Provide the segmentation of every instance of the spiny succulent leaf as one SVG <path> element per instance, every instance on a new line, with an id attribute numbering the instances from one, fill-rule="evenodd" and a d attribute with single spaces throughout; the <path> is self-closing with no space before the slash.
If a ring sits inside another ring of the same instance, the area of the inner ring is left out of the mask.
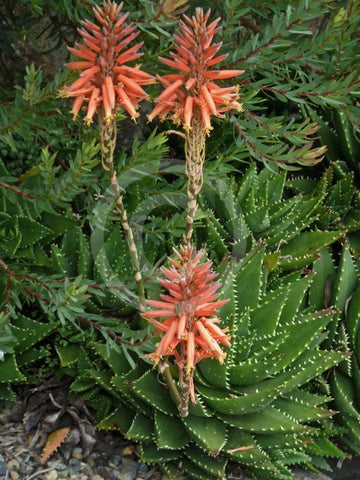
<path id="1" fill-rule="evenodd" d="M 333 243 L 341 237 L 342 233 L 339 231 L 311 231 L 309 232 L 303 232 L 298 235 L 281 248 L 282 255 L 290 255 L 294 257 L 298 257 L 312 254 L 322 249 L 328 245 Z"/>
<path id="2" fill-rule="evenodd" d="M 352 348 L 357 352 L 357 346 L 360 345 L 359 341 L 360 323 L 360 286 L 358 286 L 352 295 L 348 308 L 345 312 L 345 316 L 346 328 L 348 333 Z"/>
<path id="3" fill-rule="evenodd" d="M 160 412 L 161 411 L 156 411 L 154 416 L 155 420 L 155 435 L 156 443 L 160 449 L 173 449 L 177 450 L 183 448 L 190 442 L 190 438 L 185 429 L 180 419 L 176 417 L 171 417 Z"/>
<path id="4" fill-rule="evenodd" d="M 143 443 L 140 450 L 141 454 L 141 458 L 143 462 L 148 463 L 162 463 L 170 461 L 177 460 L 181 458 L 183 454 L 182 450 L 171 450 L 159 449 L 156 444 L 150 443 Z"/>
<path id="5" fill-rule="evenodd" d="M 225 474 L 225 470 L 227 461 L 219 456 L 214 457 L 206 454 L 203 450 L 198 447 L 194 446 L 189 446 L 184 452 L 187 458 L 189 459 L 200 468 L 211 475 L 217 478 L 224 479 L 226 478 Z"/>
<path id="6" fill-rule="evenodd" d="M 313 275 L 307 275 L 302 277 L 296 281 L 289 284 L 288 290 L 288 294 L 283 308 L 280 317 L 279 323 L 282 324 L 291 323 L 300 307 L 304 297 L 305 293 L 309 287 L 313 280 Z"/>
<path id="7" fill-rule="evenodd" d="M 151 370 L 146 372 L 143 376 L 133 382 L 132 390 L 147 403 L 166 414 L 173 415 L 177 415 L 177 409 L 168 392 L 162 387 L 157 378 L 155 371 Z"/>
<path id="8" fill-rule="evenodd" d="M 105 344 L 95 343 L 95 350 L 108 365 L 112 369 L 114 373 L 120 375 L 129 371 L 130 367 L 129 363 L 125 356 L 123 352 L 116 349 Z"/>
<path id="9" fill-rule="evenodd" d="M 188 459 L 186 459 L 182 461 L 182 467 L 185 473 L 190 474 L 190 478 L 195 478 L 198 480 L 225 480 L 225 478 L 223 477 L 216 476 L 212 475 L 208 472 L 201 468 L 196 464 Z"/>
<path id="10" fill-rule="evenodd" d="M 252 328 L 257 331 L 257 334 L 261 336 L 274 333 L 275 330 L 278 324 L 279 319 L 288 294 L 288 287 L 269 292 L 262 300 L 259 306 L 250 312 L 251 322 Z"/>
<path id="11" fill-rule="evenodd" d="M 226 368 L 222 365 L 221 365 L 217 359 L 204 359 L 197 365 L 204 379 L 213 386 L 221 388 L 226 388 L 228 382 L 227 379 L 227 375 Z"/>
<path id="12" fill-rule="evenodd" d="M 153 440 L 154 427 L 154 423 L 152 418 L 139 412 L 138 412 L 134 418 L 132 423 L 129 429 L 126 433 L 127 437 L 133 440 L 140 441 L 145 441 L 145 442 Z"/>
<path id="13" fill-rule="evenodd" d="M 360 413 L 356 408 L 354 404 L 355 400 L 355 393 L 351 379 L 345 375 L 338 369 L 334 369 L 331 379 L 331 386 L 334 393 L 334 399 L 336 407 L 343 413 L 354 417 L 358 421 L 360 421 Z"/>
<path id="14" fill-rule="evenodd" d="M 297 420 L 293 419 L 288 415 L 271 405 L 256 412 L 242 415 L 234 415 L 218 414 L 218 417 L 231 426 L 248 432 L 264 434 L 275 433 L 302 432 L 306 431 L 306 426 L 299 424 Z"/>
<path id="15" fill-rule="evenodd" d="M 324 409 L 291 400 L 284 398 L 277 398 L 272 404 L 274 407 L 291 418 L 292 419 L 297 422 L 310 422 L 318 420 L 322 418 L 330 417 L 335 414 L 335 412 L 327 409 Z"/>
<path id="16" fill-rule="evenodd" d="M 122 403 L 117 409 L 110 414 L 104 418 L 97 424 L 97 428 L 101 430 L 117 430 L 124 434 L 127 432 L 133 422 L 135 416 L 135 412 L 130 408 Z"/>
<path id="17" fill-rule="evenodd" d="M 190 415 L 187 417 L 182 419 L 185 428 L 192 439 L 202 448 L 213 454 L 215 454 L 222 449 L 226 441 L 227 436 L 226 433 L 226 427 L 224 423 L 214 418 L 200 417 Z"/>
<path id="18" fill-rule="evenodd" d="M 355 288 L 358 282 L 358 278 L 356 272 L 353 260 L 347 244 L 345 244 L 343 248 L 339 263 L 338 272 L 335 279 L 334 283 L 332 300 L 332 304 L 337 307 L 341 310 L 343 310 L 348 299 L 351 295 Z"/>
<path id="19" fill-rule="evenodd" d="M 15 349 L 19 352 L 23 352 L 42 340 L 53 331 L 57 328 L 55 323 L 45 323 L 33 320 L 24 316 L 19 316 L 11 321 L 11 327 L 13 332 L 16 337 L 17 341 Z"/>
<path id="20" fill-rule="evenodd" d="M 265 249 L 263 248 L 256 249 L 243 259 L 240 270 L 237 273 L 234 280 L 234 292 L 236 296 L 237 303 L 236 308 L 239 313 L 248 307 L 255 308 L 258 304 L 260 299 L 261 285 L 261 271 Z"/>
<path id="21" fill-rule="evenodd" d="M 26 378 L 20 371 L 17 364 L 15 355 L 11 354 L 7 354 L 4 359 L 4 360 L 0 362 L 0 384 L 7 383 L 12 383 L 25 382 Z"/>
<path id="22" fill-rule="evenodd" d="M 317 273 L 314 282 L 310 285 L 309 292 L 309 304 L 313 306 L 317 309 L 328 308 L 331 304 L 331 292 L 336 272 L 330 249 L 326 248 L 319 251 L 319 258 L 313 263 L 313 270 Z"/>

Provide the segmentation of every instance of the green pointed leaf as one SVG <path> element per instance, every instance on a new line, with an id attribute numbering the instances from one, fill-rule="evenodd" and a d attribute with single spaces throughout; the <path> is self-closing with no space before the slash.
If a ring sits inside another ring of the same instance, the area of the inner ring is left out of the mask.
<path id="1" fill-rule="evenodd" d="M 18 318 L 11 321 L 12 330 L 17 339 L 17 343 L 15 348 L 17 352 L 22 352 L 30 348 L 34 345 L 39 342 L 48 335 L 56 329 L 57 325 L 54 323 L 44 323 L 30 319 L 24 316 L 19 316 Z"/>
<path id="2" fill-rule="evenodd" d="M 252 330 L 255 329 L 260 336 L 274 333 L 277 327 L 280 316 L 288 294 L 288 287 L 269 292 L 262 300 L 259 306 L 250 312 Z"/>
<path id="3" fill-rule="evenodd" d="M 340 259 L 337 276 L 336 277 L 334 283 L 332 300 L 332 304 L 337 307 L 341 310 L 344 310 L 345 305 L 348 299 L 356 287 L 358 282 L 358 280 L 353 260 L 351 254 L 347 245 L 344 245 Z"/>
<path id="4" fill-rule="evenodd" d="M 185 473 L 186 473 L 191 477 L 189 478 L 194 478 L 198 480 L 217 480 L 220 478 L 221 480 L 225 480 L 224 477 L 215 476 L 210 474 L 196 465 L 195 463 L 185 458 L 182 462 L 182 467 Z"/>
<path id="5" fill-rule="evenodd" d="M 310 255 L 317 252 L 340 238 L 342 234 L 340 231 L 326 232 L 328 231 L 312 231 L 310 232 L 303 232 L 298 235 L 281 248 L 282 255 L 290 255 L 295 258 L 298 257 Z"/>
<path id="6" fill-rule="evenodd" d="M 170 415 L 177 415 L 177 409 L 169 394 L 164 387 L 159 381 L 156 374 L 153 370 L 149 370 L 141 377 L 133 382 L 132 389 L 135 393 L 147 403 L 164 413 Z"/>
<path id="7" fill-rule="evenodd" d="M 8 402 L 12 402 L 16 401 L 16 396 L 12 389 L 10 385 L 6 384 L 5 385 L 1 385 L 0 392 L 0 400 L 2 400 Z"/>
<path id="8" fill-rule="evenodd" d="M 319 252 L 320 256 L 313 264 L 313 269 L 316 273 L 316 276 L 309 289 L 309 304 L 315 308 L 316 310 L 324 308 L 328 308 L 331 304 L 331 292 L 336 272 L 330 251 L 327 247 Z"/>
<path id="9" fill-rule="evenodd" d="M 241 312 L 246 309 L 246 307 L 254 308 L 258 305 L 260 297 L 262 273 L 262 266 L 264 255 L 264 248 L 259 248 L 249 254 L 244 259 L 241 267 L 234 279 L 234 289 L 236 297 L 236 303 L 237 311 Z"/>
<path id="10" fill-rule="evenodd" d="M 254 438 L 250 433 L 239 430 L 239 429 L 230 427 L 228 430 L 228 438 L 224 450 L 230 458 L 246 465 L 261 465 L 265 468 L 273 469 L 273 466 L 268 455 L 258 447 Z"/>
<path id="11" fill-rule="evenodd" d="M 103 359 L 109 366 L 114 372 L 116 374 L 120 375 L 126 373 L 131 369 L 130 365 L 123 352 L 115 349 L 116 348 L 109 347 L 105 344 L 96 343 L 94 346 L 95 350 Z"/>
<path id="12" fill-rule="evenodd" d="M 356 351 L 359 349 L 357 347 L 360 343 L 358 343 L 360 330 L 360 284 L 353 294 L 348 308 L 345 312 L 346 322 L 346 329 L 349 334 L 349 338 L 351 343 L 352 348 Z"/>
<path id="13" fill-rule="evenodd" d="M 0 362 L 0 383 L 6 383 L 10 382 L 12 383 L 25 382 L 26 378 L 20 371 L 17 364 L 15 356 L 11 354 L 7 354 L 4 359 L 4 360 Z M 3 386 L 0 387 L 3 388 Z"/>
<path id="14" fill-rule="evenodd" d="M 119 430 L 123 435 L 127 432 L 131 425 L 135 416 L 135 412 L 133 410 L 122 404 L 116 409 L 116 410 L 109 415 L 103 419 L 97 424 L 97 428 L 101 430 Z"/>
<path id="15" fill-rule="evenodd" d="M 327 409 L 320 408 L 302 403 L 283 398 L 277 398 L 272 404 L 275 408 L 285 414 L 290 418 L 298 422 L 310 422 L 318 420 L 322 418 L 330 417 L 335 414 L 335 412 Z"/>
<path id="16" fill-rule="evenodd" d="M 190 446 L 184 452 L 187 458 L 190 460 L 202 470 L 215 477 L 221 479 L 225 479 L 225 470 L 227 462 L 226 460 L 218 456 L 214 457 L 206 454 L 202 449 L 195 446 Z"/>
<path id="17" fill-rule="evenodd" d="M 313 275 L 307 275 L 302 277 L 296 281 L 289 284 L 288 291 L 288 295 L 281 313 L 279 324 L 291 323 L 299 309 L 303 301 L 305 293 L 314 279 L 313 280 Z"/>
<path id="18" fill-rule="evenodd" d="M 180 418 L 175 417 L 171 417 L 162 413 L 159 411 L 155 411 L 155 435 L 156 443 L 160 449 L 180 449 L 186 446 L 190 442 L 190 438 L 186 431 Z"/>
<path id="19" fill-rule="evenodd" d="M 214 418 L 200 417 L 190 415 L 182 420 L 188 433 L 200 447 L 215 454 L 222 449 L 226 441 L 226 427 L 224 423 Z"/>
<path id="20" fill-rule="evenodd" d="M 201 361 L 198 365 L 198 367 L 204 379 L 210 384 L 215 387 L 226 388 L 227 384 L 227 375 L 225 366 L 220 364 L 218 359 L 205 359 Z"/>
<path id="21" fill-rule="evenodd" d="M 180 459 L 183 455 L 182 450 L 168 450 L 160 449 L 154 444 L 149 444 L 141 444 L 141 458 L 143 462 L 148 463 L 162 463 Z"/>
<path id="22" fill-rule="evenodd" d="M 349 415 L 353 417 L 360 422 L 360 413 L 355 406 L 355 394 L 352 382 L 350 378 L 345 375 L 337 369 L 334 369 L 331 379 L 331 386 L 334 397 L 334 401 L 337 408 L 344 414 Z"/>
<path id="23" fill-rule="evenodd" d="M 278 409 L 271 405 L 259 411 L 253 413 L 242 415 L 234 415 L 218 414 L 218 417 L 226 423 L 234 427 L 248 432 L 265 434 L 274 433 L 302 432 L 306 431 L 306 428 L 297 421 Z"/>
<path id="24" fill-rule="evenodd" d="M 140 441 L 151 441 L 153 437 L 154 429 L 154 422 L 152 418 L 143 414 L 140 412 L 138 412 L 135 417 L 129 429 L 126 433 L 127 437 L 133 440 Z"/>

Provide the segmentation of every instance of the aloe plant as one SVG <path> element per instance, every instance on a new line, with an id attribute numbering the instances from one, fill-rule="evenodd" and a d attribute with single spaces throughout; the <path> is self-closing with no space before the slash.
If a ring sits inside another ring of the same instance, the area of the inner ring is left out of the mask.
<path id="1" fill-rule="evenodd" d="M 309 382 L 346 358 L 348 353 L 331 350 L 321 350 L 319 346 L 327 336 L 327 327 L 333 323 L 336 312 L 329 308 L 318 311 L 304 309 L 304 301 L 313 281 L 313 274 L 302 275 L 298 272 L 278 278 L 269 273 L 269 258 L 263 247 L 256 247 L 239 262 L 233 261 L 222 272 L 224 298 L 230 298 L 230 302 L 219 310 L 219 316 L 233 335 L 233 345 L 223 366 L 211 358 L 199 362 L 194 378 L 197 404 L 189 406 L 189 417 L 179 417 L 175 397 L 146 360 L 131 355 L 127 358 L 118 350 L 95 342 L 94 353 L 86 354 L 84 348 L 80 361 L 77 348 L 58 349 L 63 365 L 71 363 L 78 375 L 72 386 L 72 391 L 83 394 L 100 413 L 100 403 L 106 399 L 107 408 L 116 405 L 116 409 L 98 423 L 99 428 L 120 430 L 127 438 L 140 442 L 143 462 L 160 463 L 168 474 L 176 478 L 185 472 L 197 479 L 226 478 L 227 465 L 237 462 L 250 472 L 263 478 L 293 479 L 290 467 L 297 463 L 309 468 L 326 467 L 325 456 L 343 457 L 342 452 L 329 440 L 332 430 L 331 416 L 335 413 L 327 407 L 331 397 L 313 392 Z M 177 369 L 170 364 L 170 371 L 177 386 Z M 98 399 L 94 394 L 94 380 L 97 384 Z M 77 362 L 83 362 L 83 367 L 77 366 Z M 137 364 L 130 366 L 135 358 Z"/>

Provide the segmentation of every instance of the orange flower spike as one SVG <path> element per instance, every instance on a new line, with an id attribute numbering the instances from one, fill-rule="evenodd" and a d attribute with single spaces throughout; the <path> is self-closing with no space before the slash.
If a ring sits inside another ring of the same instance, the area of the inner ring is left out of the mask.
<path id="1" fill-rule="evenodd" d="M 179 382 L 182 390 L 186 382 L 190 392 L 190 399 L 195 402 L 195 393 L 192 378 L 196 364 L 204 358 L 216 357 L 222 363 L 226 356 L 219 343 L 229 347 L 230 343 L 227 330 L 213 324 L 219 320 L 215 317 L 217 307 L 227 303 L 227 300 L 217 301 L 218 295 L 217 291 L 221 286 L 220 282 L 213 282 L 217 275 L 211 271 L 211 262 L 199 263 L 204 255 L 203 251 L 197 252 L 190 243 L 174 251 L 176 260 L 170 260 L 171 267 L 161 269 L 162 274 L 166 277 L 166 280 L 159 279 L 159 283 L 166 289 L 168 293 L 160 295 L 162 300 L 150 300 L 146 303 L 155 309 L 147 312 L 143 316 L 157 327 L 157 333 L 162 334 L 167 330 L 156 349 L 156 353 L 148 356 L 156 364 L 163 355 L 173 356 L 179 370 Z M 163 324 L 163 328 L 158 327 Z"/>
<path id="2" fill-rule="evenodd" d="M 184 20 L 179 22 L 179 32 L 175 35 L 174 52 L 169 53 L 171 58 L 158 57 L 161 62 L 181 72 L 182 77 L 172 80 L 168 74 L 160 78 L 172 82 L 169 86 L 161 81 L 165 88 L 156 101 L 158 103 L 164 100 L 168 101 L 168 95 L 175 92 L 176 96 L 168 105 L 168 111 L 156 106 L 149 116 L 150 120 L 158 115 L 163 117 L 166 112 L 175 121 L 180 121 L 188 135 L 194 122 L 208 134 L 212 128 L 211 121 L 211 115 L 223 118 L 222 112 L 234 109 L 239 110 L 239 95 L 236 87 L 231 87 L 232 96 L 227 95 L 228 91 L 221 92 L 219 85 L 213 84 L 219 89 L 214 96 L 210 87 L 211 81 L 231 78 L 241 74 L 243 70 L 208 70 L 208 68 L 221 62 L 227 58 L 227 54 L 216 56 L 222 45 L 221 43 L 212 44 L 214 35 L 220 30 L 218 26 L 219 18 L 207 24 L 211 11 L 204 12 L 201 8 L 196 8 L 195 15 L 190 18 L 184 15 Z M 189 96 L 195 100 L 190 101 Z M 190 104 L 192 108 L 190 113 Z"/>
<path id="3" fill-rule="evenodd" d="M 69 48 L 70 52 L 82 60 L 68 62 L 67 67 L 81 71 L 80 76 L 70 87 L 66 87 L 60 92 L 62 96 L 68 96 L 75 97 L 76 104 L 73 110 L 75 116 L 79 111 L 77 98 L 82 96 L 84 101 L 88 102 L 88 111 L 85 121 L 89 124 L 95 113 L 99 112 L 107 124 L 114 120 L 116 110 L 122 106 L 135 119 L 138 115 L 136 111 L 137 104 L 148 96 L 140 85 L 154 83 L 154 77 L 144 72 L 140 68 L 127 66 L 127 62 L 132 61 L 143 55 L 139 50 L 143 43 L 143 41 L 129 48 L 129 44 L 139 35 L 135 25 L 126 23 L 128 14 L 121 14 L 122 4 L 118 5 L 114 2 L 105 0 L 102 7 L 94 6 L 93 10 L 96 20 L 92 22 L 88 20 L 82 21 L 82 28 L 78 29 L 82 41 Z M 98 89 L 101 95 L 93 95 L 94 89 Z M 93 99 L 97 96 L 97 102 Z"/>

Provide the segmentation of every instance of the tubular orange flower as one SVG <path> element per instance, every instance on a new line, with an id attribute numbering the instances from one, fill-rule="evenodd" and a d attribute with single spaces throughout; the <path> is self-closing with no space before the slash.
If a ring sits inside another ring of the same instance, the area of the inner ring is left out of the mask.
<path id="1" fill-rule="evenodd" d="M 164 356 L 174 356 L 179 370 L 179 379 L 180 385 L 187 383 L 190 389 L 189 394 L 191 399 L 195 399 L 192 378 L 195 366 L 199 362 L 204 358 L 215 357 L 222 363 L 227 355 L 219 345 L 230 346 L 229 336 L 226 329 L 221 329 L 216 323 L 220 322 L 216 315 L 217 309 L 228 302 L 225 300 L 218 300 L 219 294 L 220 282 L 214 281 L 217 275 L 211 270 L 211 262 L 200 263 L 201 258 L 205 255 L 203 251 L 196 252 L 191 244 L 181 247 L 179 252 L 175 250 L 176 260 L 169 259 L 171 264 L 170 268 L 162 267 L 161 272 L 165 278 L 159 280 L 160 284 L 167 289 L 168 293 L 160 295 L 161 300 L 148 300 L 147 303 L 154 309 L 145 313 L 144 317 L 157 327 L 157 334 L 164 334 L 158 345 L 155 352 L 147 356 L 154 362 L 154 367 Z"/>
<path id="2" fill-rule="evenodd" d="M 210 9 L 205 14 L 202 8 L 196 8 L 195 14 L 191 19 L 184 15 L 184 21 L 180 21 L 180 30 L 175 37 L 176 41 L 173 46 L 176 52 L 170 53 L 172 59 L 158 57 L 165 64 L 180 71 L 180 74 L 163 76 L 158 80 L 175 81 L 175 83 L 167 85 L 165 89 L 156 100 L 157 105 L 149 116 L 150 121 L 162 112 L 157 106 L 167 101 L 170 93 L 176 93 L 168 112 L 173 120 L 180 121 L 184 129 L 188 130 L 191 126 L 191 120 L 197 116 L 202 120 L 203 129 L 208 133 L 212 128 L 210 120 L 212 116 L 222 117 L 221 112 L 228 111 L 233 109 L 242 111 L 237 87 L 229 93 L 228 88 L 222 88 L 209 81 L 231 78 L 243 74 L 243 70 L 213 70 L 209 68 L 226 59 L 227 55 L 216 56 L 222 45 L 221 43 L 212 44 L 213 37 L 220 29 L 216 27 L 220 18 L 207 25 L 210 14 Z M 194 98 L 194 108 L 189 110 L 189 97 Z M 216 94 L 211 90 L 217 89 Z"/>
<path id="3" fill-rule="evenodd" d="M 79 79 L 59 92 L 64 97 L 75 97 L 75 104 L 72 111 L 75 119 L 81 107 L 84 103 L 88 105 L 85 121 L 90 124 L 95 113 L 101 109 L 101 114 L 107 124 L 114 118 L 115 111 L 122 106 L 126 109 L 134 120 L 137 116 L 136 109 L 139 102 L 148 96 L 140 86 L 154 83 L 154 77 L 136 67 L 128 67 L 125 63 L 139 58 L 143 54 L 138 51 L 142 44 L 141 42 L 128 49 L 129 43 L 137 37 L 139 33 L 132 24 L 124 24 L 129 14 L 121 14 L 122 4 L 118 5 L 108 0 L 103 3 L 103 8 L 96 6 L 93 9 L 97 24 L 85 19 L 82 23 L 83 28 L 78 30 L 82 38 L 83 43 L 76 43 L 75 47 L 68 50 L 82 60 L 66 63 L 67 68 L 83 70 Z M 97 101 L 94 101 L 96 91 Z"/>

